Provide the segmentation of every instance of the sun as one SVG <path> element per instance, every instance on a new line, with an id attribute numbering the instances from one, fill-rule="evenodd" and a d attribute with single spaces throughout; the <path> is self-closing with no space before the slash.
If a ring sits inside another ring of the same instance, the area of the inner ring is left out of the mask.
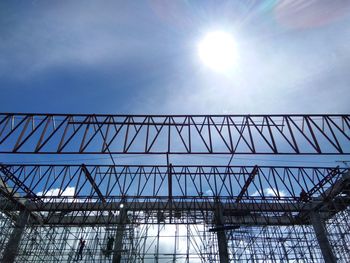
<path id="1" fill-rule="evenodd" d="M 226 32 L 222 31 L 216 31 L 208 33 L 199 43 L 198 46 L 198 53 L 200 58 L 204 64 L 215 71 L 222 72 L 232 69 L 235 65 L 237 61 L 237 50 L 236 43 L 233 36 Z"/>

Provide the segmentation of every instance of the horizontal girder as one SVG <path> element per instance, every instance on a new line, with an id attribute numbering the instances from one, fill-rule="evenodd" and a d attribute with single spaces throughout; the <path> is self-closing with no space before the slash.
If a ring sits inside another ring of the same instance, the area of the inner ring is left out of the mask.
<path id="1" fill-rule="evenodd" d="M 108 225 L 118 225 L 118 217 L 100 216 L 90 215 L 92 216 L 68 216 L 62 217 L 58 215 L 54 215 L 44 222 L 40 222 L 38 225 L 74 226 L 78 226 L 85 225 L 83 226 Z M 250 216 L 230 217 L 225 217 L 226 221 L 230 224 L 242 225 L 267 226 L 267 225 L 274 226 L 280 225 L 280 226 L 308 224 L 306 223 L 308 222 L 295 220 L 288 216 L 273 216 L 267 217 L 256 215 L 248 215 Z M 150 220 L 144 221 L 140 218 L 136 221 L 130 221 L 129 224 L 133 225 L 142 223 L 146 223 L 149 225 L 162 223 L 171 224 L 195 224 L 199 222 L 204 222 L 207 224 L 211 225 L 212 221 L 202 218 L 197 219 L 193 218 L 186 218 L 184 219 L 174 219 L 170 222 L 166 217 L 164 222 L 158 222 L 158 220 Z"/>
<path id="2" fill-rule="evenodd" d="M 58 114 L 1 113 L 0 118 L 0 153 L 20 153 L 75 154 L 79 153 L 96 154 L 230 154 L 350 154 L 350 115 L 100 115 Z"/>
<path id="3" fill-rule="evenodd" d="M 172 210 L 181 211 L 214 211 L 218 203 L 214 201 L 206 200 L 206 201 L 195 199 L 190 200 L 190 198 L 171 202 L 158 200 L 154 201 L 150 200 L 140 200 L 112 202 L 105 202 L 107 203 L 85 201 L 79 202 L 77 200 L 74 202 L 66 202 L 63 200 L 60 202 L 51 202 L 38 204 L 33 202 L 27 202 L 26 207 L 29 211 L 44 212 L 42 211 L 51 212 L 94 211 L 120 211 L 120 205 L 123 204 L 124 208 L 129 211 L 168 211 Z M 292 213 L 310 211 L 314 210 L 318 206 L 322 206 L 323 202 L 321 201 L 315 201 L 307 203 L 295 202 L 290 201 L 283 203 L 272 199 L 269 201 L 259 201 L 255 200 L 249 203 L 220 203 L 225 213 L 254 212 L 259 212 L 266 213 L 270 212 L 275 213 L 284 212 L 288 212 Z M 349 204 L 349 198 L 338 200 L 339 205 L 344 203 Z M 324 208 L 324 211 L 328 211 L 328 208 Z"/>
<path id="4" fill-rule="evenodd" d="M 194 224 L 201 223 L 212 224 L 215 212 L 218 206 L 222 208 L 225 224 L 254 225 L 285 225 L 308 224 L 309 222 L 306 216 L 310 213 L 317 210 L 324 218 L 328 218 L 340 211 L 345 210 L 350 204 L 350 197 L 336 197 L 330 202 L 321 198 L 306 203 L 291 201 L 279 202 L 273 199 L 267 200 L 251 200 L 250 202 L 240 203 L 232 202 L 232 200 L 219 200 L 215 201 L 211 200 L 190 199 L 162 200 L 158 199 L 148 200 L 132 200 L 127 198 L 123 200 L 102 202 L 99 200 L 94 201 L 90 200 L 63 200 L 55 202 L 39 203 L 31 201 L 24 202 L 26 209 L 41 220 L 33 220 L 33 224 L 62 225 L 75 225 L 84 224 L 88 225 L 99 224 L 113 224 L 118 223 L 118 214 L 122 207 L 127 211 L 131 213 L 128 223 L 133 224 L 145 223 L 150 224 L 164 223 L 187 224 L 187 223 Z M 19 211 L 18 206 L 2 201 L 0 207 L 1 211 L 9 213 Z M 163 220 L 159 222 L 159 213 L 163 214 Z"/>

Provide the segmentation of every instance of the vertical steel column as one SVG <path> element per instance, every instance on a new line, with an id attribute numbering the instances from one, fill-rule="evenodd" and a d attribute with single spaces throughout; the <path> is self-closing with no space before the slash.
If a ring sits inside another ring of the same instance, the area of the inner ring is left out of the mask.
<path id="1" fill-rule="evenodd" d="M 168 193 L 169 211 L 169 222 L 172 223 L 172 214 L 173 216 L 172 209 L 173 205 L 172 204 L 173 197 L 172 188 L 172 165 L 170 162 L 169 154 L 167 152 L 166 156 L 167 162 L 167 166 L 168 184 Z M 170 135 L 170 129 L 169 131 L 169 137 Z"/>
<path id="2" fill-rule="evenodd" d="M 15 226 L 12 232 L 9 240 L 4 250 L 3 257 L 1 262 L 6 263 L 11 263 L 15 262 L 15 260 L 19 247 L 20 242 L 26 225 L 28 221 L 29 216 L 29 212 L 25 209 L 20 212 L 20 213 L 15 224 Z"/>
<path id="3" fill-rule="evenodd" d="M 217 231 L 217 235 L 219 252 L 220 263 L 229 263 L 228 246 L 225 231 L 223 225 L 224 227 L 224 222 L 223 215 L 222 206 L 220 202 L 216 202 L 216 212 L 215 210 L 216 226 L 218 228 L 222 228 L 221 230 Z"/>
<path id="4" fill-rule="evenodd" d="M 324 259 L 326 263 L 335 263 L 338 261 L 337 260 L 333 253 L 331 246 L 328 239 L 327 234 L 325 227 L 324 222 L 319 213 L 313 211 L 310 215 L 310 220 L 313 226 L 319 245 Z"/>
<path id="5" fill-rule="evenodd" d="M 121 261 L 121 257 L 123 250 L 123 238 L 126 225 L 127 221 L 127 212 L 125 208 L 121 206 L 120 210 L 118 217 L 118 225 L 116 234 L 116 238 L 114 243 L 114 247 L 112 263 L 120 263 Z M 123 204 L 120 205 L 122 206 Z"/>

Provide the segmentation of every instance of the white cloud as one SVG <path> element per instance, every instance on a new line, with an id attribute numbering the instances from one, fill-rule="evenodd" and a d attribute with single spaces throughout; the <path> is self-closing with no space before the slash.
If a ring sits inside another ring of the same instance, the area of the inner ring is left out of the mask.
<path id="1" fill-rule="evenodd" d="M 56 196 L 60 195 L 64 197 L 71 197 L 73 196 L 75 191 L 75 187 L 68 187 L 63 191 L 59 188 L 54 188 L 49 190 L 44 193 L 45 192 L 38 192 L 37 195 L 40 196 L 46 196 L 44 197 L 52 196 Z"/>
<path id="2" fill-rule="evenodd" d="M 281 197 L 285 197 L 286 195 L 286 194 L 283 190 L 279 191 L 277 189 L 273 188 L 265 188 L 264 191 L 264 195 L 267 196 L 272 196 L 274 197 L 279 195 Z M 260 196 L 262 195 L 260 191 L 256 191 L 251 195 L 254 196 Z"/>
<path id="3" fill-rule="evenodd" d="M 284 197 L 286 196 L 285 192 L 283 190 L 281 191 L 276 190 L 278 189 L 270 188 L 265 188 L 264 191 L 267 196 L 275 196 L 280 195 L 278 196 Z"/>
<path id="4" fill-rule="evenodd" d="M 213 191 L 211 190 L 206 190 L 205 193 L 205 195 L 209 196 L 213 196 Z"/>
<path id="5" fill-rule="evenodd" d="M 44 202 L 52 202 L 59 201 L 63 198 L 61 197 L 65 198 L 65 201 L 69 201 L 70 202 L 75 201 L 79 201 L 79 199 L 73 199 L 73 198 L 75 191 L 75 187 L 66 187 L 63 191 L 59 188 L 54 188 L 50 189 L 45 192 L 39 192 L 38 191 L 37 196 L 42 197 L 41 200 Z"/>

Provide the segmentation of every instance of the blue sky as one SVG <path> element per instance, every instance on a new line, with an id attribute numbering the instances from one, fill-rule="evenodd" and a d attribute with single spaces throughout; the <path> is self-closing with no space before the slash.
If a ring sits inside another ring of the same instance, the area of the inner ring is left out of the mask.
<path id="1" fill-rule="evenodd" d="M 331 1 L 243 1 L 236 1 L 121 1 L 0 1 L 0 86 L 2 97 L 1 112 L 52 112 L 169 114 L 274 113 L 348 113 L 350 107 L 348 102 L 350 75 L 348 71 L 350 60 L 350 1 Z M 223 73 L 214 72 L 201 63 L 197 51 L 198 40 L 211 30 L 223 30 L 233 34 L 238 45 L 239 60 L 234 71 Z"/>
<path id="2" fill-rule="evenodd" d="M 168 1 L 159 0 L 105 1 L 77 0 L 73 1 L 1 0 L 0 5 L 0 70 L 1 112 L 8 112 L 151 114 L 196 114 L 341 113 L 349 113 L 350 53 L 350 0 L 304 0 Z M 197 53 L 198 42 L 208 32 L 214 30 L 226 31 L 234 35 L 237 42 L 239 57 L 235 70 L 224 73 L 213 72 L 202 64 Z M 231 164 L 304 165 L 336 166 L 335 160 L 348 160 L 347 156 L 304 158 L 271 157 L 239 156 L 233 159 Z M 34 161 L 77 163 L 111 163 L 108 156 L 97 157 L 65 156 L 2 156 L 3 161 L 36 162 Z M 117 156 L 116 163 L 166 163 L 165 156 L 126 158 Z M 231 156 L 208 157 L 204 156 L 186 160 L 190 163 L 228 164 Z M 171 162 L 175 164 L 186 163 L 182 157 L 171 155 Z"/>

